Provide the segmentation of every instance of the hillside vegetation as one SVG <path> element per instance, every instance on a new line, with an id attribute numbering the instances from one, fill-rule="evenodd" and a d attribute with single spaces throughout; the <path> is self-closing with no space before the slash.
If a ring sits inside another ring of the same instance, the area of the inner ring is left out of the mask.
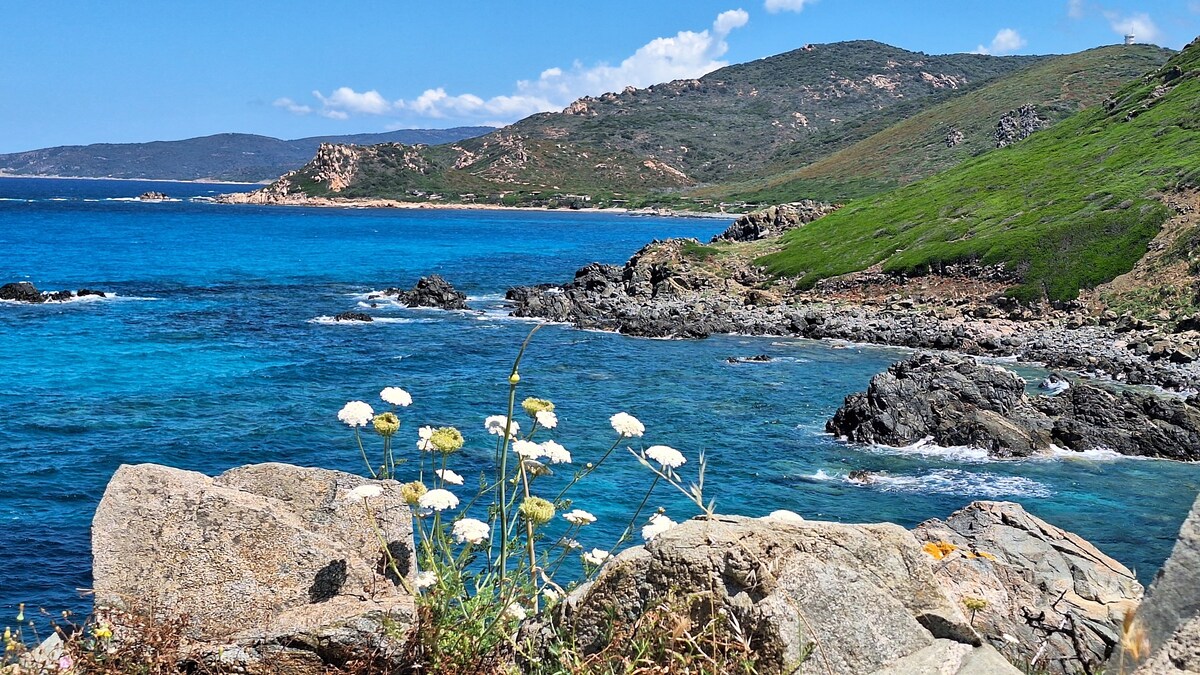
<path id="1" fill-rule="evenodd" d="M 286 172 L 299 168 L 309 161 L 322 143 L 374 144 L 391 142 L 432 144 L 453 142 L 492 131 L 491 127 L 459 127 L 450 129 L 410 129 L 381 133 L 312 137 L 288 140 L 250 134 L 226 133 L 183 140 L 140 143 L 107 143 L 82 146 L 62 146 L 0 155 L 0 174 L 188 180 L 207 179 L 254 182 L 273 179 Z"/>
<path id="2" fill-rule="evenodd" d="M 432 191 L 453 200 L 465 194 L 498 199 L 500 194 L 520 201 L 548 193 L 580 193 L 604 204 L 619 197 L 641 199 L 652 193 L 751 176 L 782 161 L 806 164 L 868 137 L 921 110 L 1042 61 L 1047 57 L 998 57 L 963 54 L 930 56 L 866 40 L 812 46 L 753 62 L 726 67 L 699 78 L 580 99 L 562 112 L 538 114 L 482 137 L 433 148 L 384 146 L 360 156 L 350 184 L 333 186 L 319 179 L 324 167 L 306 167 L 291 179 L 312 196 L 419 198 Z"/>
<path id="3" fill-rule="evenodd" d="M 879 264 L 885 271 L 920 274 L 953 262 L 968 260 L 1003 266 L 1021 280 L 1012 293 L 1019 298 L 1065 300 L 1130 270 L 1172 212 L 1160 200 L 1161 193 L 1196 184 L 1200 175 L 1200 47 L 1194 42 L 1163 66 L 1120 89 L 1114 97 L 1016 145 L 993 151 L 932 177 L 898 189 L 854 202 L 837 212 L 785 236 L 783 250 L 759 259 L 777 274 L 797 277 L 803 288 L 822 278 L 849 273 Z"/>
<path id="4" fill-rule="evenodd" d="M 856 144 L 799 168 L 793 163 L 781 162 L 769 168 L 769 176 L 757 180 L 718 186 L 699 193 L 729 201 L 773 204 L 806 199 L 839 202 L 903 185 L 934 174 L 996 147 L 995 129 L 999 118 L 1025 105 L 1033 105 L 1038 117 L 1053 125 L 1084 108 L 1097 104 L 1130 80 L 1161 66 L 1174 53 L 1169 50 L 1148 45 L 1102 47 L 1046 60 L 924 110 Z"/>

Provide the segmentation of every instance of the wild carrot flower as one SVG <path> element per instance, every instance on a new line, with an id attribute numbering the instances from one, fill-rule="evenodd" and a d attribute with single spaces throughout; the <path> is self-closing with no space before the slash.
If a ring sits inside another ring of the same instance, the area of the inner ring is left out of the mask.
<path id="1" fill-rule="evenodd" d="M 523 621 L 527 616 L 527 611 L 520 605 L 514 602 L 505 607 L 501 615 L 505 619 L 519 621 Z"/>
<path id="2" fill-rule="evenodd" d="M 662 445 L 653 445 L 645 451 L 646 456 L 654 460 L 660 464 L 665 468 L 675 469 L 686 463 L 686 458 L 677 450 L 668 446 Z"/>
<path id="3" fill-rule="evenodd" d="M 376 432 L 385 437 L 391 437 L 399 430 L 400 424 L 399 418 L 393 412 L 384 412 L 374 417 L 373 424 Z"/>
<path id="4" fill-rule="evenodd" d="M 347 493 L 345 499 L 348 501 L 358 501 L 379 496 L 384 492 L 380 486 L 371 484 L 363 484 L 354 488 Z"/>
<path id="5" fill-rule="evenodd" d="M 412 404 L 412 397 L 406 390 L 396 387 L 387 387 L 380 392 L 380 396 L 383 401 L 396 406 L 406 407 Z"/>
<path id="6" fill-rule="evenodd" d="M 650 516 L 649 523 L 642 528 L 641 533 L 644 539 L 648 542 L 652 540 L 659 535 L 677 525 L 677 523 L 664 515 L 656 513 Z"/>
<path id="7" fill-rule="evenodd" d="M 574 525 L 583 526 L 596 522 L 596 517 L 592 514 L 586 511 L 579 509 L 575 509 L 571 511 L 563 514 L 563 518 Z"/>
<path id="8" fill-rule="evenodd" d="M 418 505 L 423 508 L 439 511 L 456 508 L 459 503 L 458 498 L 452 493 L 444 489 L 435 489 L 427 492 L 418 499 Z"/>
<path id="9" fill-rule="evenodd" d="M 554 602 L 560 599 L 562 595 L 559 591 L 550 586 L 545 586 L 542 590 L 543 594 L 549 602 Z"/>
<path id="10" fill-rule="evenodd" d="M 622 437 L 642 437 L 645 431 L 645 427 L 638 419 L 627 413 L 620 412 L 610 417 L 610 422 L 614 430 Z"/>
<path id="11" fill-rule="evenodd" d="M 350 401 L 338 412 L 338 419 L 344 423 L 351 427 L 362 427 L 371 422 L 374 415 L 372 408 L 366 403 L 362 401 Z"/>
<path id="12" fill-rule="evenodd" d="M 555 428 L 558 423 L 557 415 L 552 411 L 538 411 L 534 416 L 534 417 L 538 424 L 544 428 L 551 429 Z"/>
<path id="13" fill-rule="evenodd" d="M 432 451 L 433 447 L 429 440 L 434 432 L 434 428 L 430 426 L 421 426 L 418 431 L 418 439 L 416 444 L 418 451 Z"/>
<path id="14" fill-rule="evenodd" d="M 554 516 L 555 512 L 555 508 L 553 504 L 544 498 L 534 496 L 528 498 L 523 501 L 519 508 L 520 514 L 527 520 L 535 525 L 542 525 L 549 522 Z"/>
<path id="15" fill-rule="evenodd" d="M 530 417 L 536 417 L 537 412 L 552 412 L 555 408 L 554 404 L 549 400 L 531 397 L 522 400 L 521 406 Z"/>
<path id="16" fill-rule="evenodd" d="M 610 556 L 608 552 L 598 548 L 595 548 L 590 551 L 582 554 L 582 558 L 584 562 L 592 565 L 599 566 L 603 564 Z"/>
<path id="17" fill-rule="evenodd" d="M 411 506 L 418 504 L 421 498 L 427 493 L 428 489 L 421 481 L 412 481 L 401 486 L 401 496 L 404 501 Z"/>
<path id="18" fill-rule="evenodd" d="M 491 434 L 503 437 L 506 425 L 510 426 L 509 427 L 510 438 L 519 433 L 520 426 L 516 420 L 509 421 L 507 417 L 503 415 L 494 415 L 486 418 L 484 425 L 486 430 Z"/>
<path id="19" fill-rule="evenodd" d="M 563 446 L 553 441 L 546 441 L 540 444 L 541 452 L 541 456 L 545 457 L 552 464 L 571 463 L 572 459 L 570 452 L 566 450 Z"/>
<path id="20" fill-rule="evenodd" d="M 444 483 L 454 485 L 463 485 L 464 481 L 463 477 L 452 470 L 448 469 L 443 470 L 439 469 L 435 472 Z"/>
<path id="21" fill-rule="evenodd" d="M 512 442 L 512 450 L 521 457 L 527 459 L 536 459 L 542 455 L 542 446 L 534 442 L 523 440 L 517 440 Z"/>
<path id="22" fill-rule="evenodd" d="M 431 587 L 437 583 L 438 578 L 436 573 L 432 571 L 422 571 L 417 574 L 415 578 L 415 585 L 418 590 Z"/>
<path id="23" fill-rule="evenodd" d="M 473 545 L 478 545 L 483 543 L 488 539 L 490 532 L 490 527 L 488 524 L 476 519 L 468 518 L 464 518 L 454 523 L 452 530 L 452 534 L 457 542 L 461 544 L 465 543 Z"/>
<path id="24" fill-rule="evenodd" d="M 464 443 L 464 438 L 460 431 L 454 427 L 440 427 L 432 432 L 428 440 L 429 444 L 437 451 L 447 455 L 457 451 L 463 447 Z"/>

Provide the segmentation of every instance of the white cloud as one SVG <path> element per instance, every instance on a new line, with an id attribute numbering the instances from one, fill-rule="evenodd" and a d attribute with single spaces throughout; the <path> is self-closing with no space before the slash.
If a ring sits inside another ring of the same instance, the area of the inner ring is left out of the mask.
<path id="1" fill-rule="evenodd" d="M 312 109 L 311 106 L 299 104 L 289 98 L 284 97 L 275 100 L 272 105 L 281 108 L 298 115 L 305 115 L 311 113 Z"/>
<path id="2" fill-rule="evenodd" d="M 318 114 L 335 119 L 346 119 L 352 115 L 385 115 L 401 118 L 451 119 L 494 124 L 499 120 L 514 121 L 534 113 L 561 109 L 582 96 L 622 90 L 627 86 L 642 87 L 677 79 L 696 78 L 726 65 L 720 58 L 728 51 L 728 34 L 749 22 L 749 14 L 740 8 L 719 13 L 710 28 L 702 31 L 681 31 L 674 36 L 655 38 L 616 65 L 603 63 L 587 66 L 577 61 L 567 68 L 555 67 L 544 69 L 536 79 L 517 81 L 513 93 L 486 98 L 472 93 L 453 94 L 440 87 L 427 89 L 415 98 L 390 101 L 375 90 L 360 93 L 348 87 L 338 88 L 327 97 L 317 90 L 312 93 L 321 104 Z M 309 107 L 281 98 L 289 103 L 275 104 L 303 115 L 300 109 Z M 799 0 L 787 0 L 798 7 L 804 3 Z"/>
<path id="3" fill-rule="evenodd" d="M 990 46 L 980 45 L 971 53 L 980 54 L 984 54 L 999 55 L 1011 53 L 1025 46 L 1027 42 L 1016 30 L 1009 28 L 1000 29 L 991 42 Z"/>
<path id="4" fill-rule="evenodd" d="M 1144 43 L 1156 43 L 1162 36 L 1160 30 L 1147 13 L 1139 13 L 1126 16 L 1107 10 L 1104 15 L 1108 20 L 1113 31 L 1120 35 L 1130 34 L 1135 35 L 1137 41 Z"/>
<path id="5" fill-rule="evenodd" d="M 1067 13 L 1070 18 L 1075 19 L 1083 18 L 1085 14 L 1084 0 L 1068 0 L 1067 7 Z"/>
<path id="6" fill-rule="evenodd" d="M 765 0 L 764 7 L 769 13 L 777 13 L 782 11 L 801 12 L 808 3 L 816 1 L 814 0 Z"/>

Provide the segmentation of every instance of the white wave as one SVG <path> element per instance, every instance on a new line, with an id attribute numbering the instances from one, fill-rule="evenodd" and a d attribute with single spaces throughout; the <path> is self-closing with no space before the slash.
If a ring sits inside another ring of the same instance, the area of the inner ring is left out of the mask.
<path id="1" fill-rule="evenodd" d="M 103 199 L 105 201 L 132 202 L 153 203 L 176 202 L 182 202 L 183 200 L 178 198 L 156 199 L 142 199 L 139 197 L 111 197 Z"/>
<path id="2" fill-rule="evenodd" d="M 63 305 L 68 304 L 83 304 L 96 302 L 115 301 L 156 301 L 160 298 L 152 297 L 130 296 L 121 296 L 114 293 L 107 293 L 105 297 L 96 295 L 74 296 L 61 300 L 50 300 L 40 303 L 30 303 L 14 300 L 0 300 L 0 304 L 28 306 Z"/>
<path id="3" fill-rule="evenodd" d="M 373 320 L 369 322 L 363 321 L 338 321 L 332 316 L 319 316 L 307 321 L 310 323 L 325 325 L 336 325 L 341 326 L 345 325 L 362 326 L 367 326 L 380 323 L 386 324 L 434 323 L 436 319 L 423 319 L 392 317 L 373 317 Z"/>
<path id="4" fill-rule="evenodd" d="M 939 469 L 925 474 L 911 475 L 874 474 L 870 482 L 854 484 L 877 489 L 886 492 L 904 492 L 928 494 L 947 494 L 989 498 L 1004 497 L 1045 498 L 1052 496 L 1053 490 L 1045 484 L 1022 476 L 1007 476 L 984 472 L 975 472 L 958 469 Z"/>
<path id="5" fill-rule="evenodd" d="M 992 461 L 986 449 L 969 446 L 942 446 L 935 443 L 931 437 L 927 437 L 910 445 L 900 447 L 877 444 L 866 446 L 870 450 L 877 451 L 889 454 L 915 455 L 952 460 L 971 463 L 979 463 Z"/>
<path id="6" fill-rule="evenodd" d="M 838 479 L 842 476 L 838 474 L 831 474 L 822 469 L 818 469 L 816 472 L 805 477 L 809 479 L 817 481 L 829 481 Z"/>
<path id="7" fill-rule="evenodd" d="M 57 202 L 62 202 L 69 201 L 69 199 L 68 198 L 60 197 L 51 197 L 53 198 L 48 198 L 47 202 L 48 201 Z"/>
<path id="8" fill-rule="evenodd" d="M 1080 460 L 1102 462 L 1108 462 L 1124 460 L 1147 460 L 1154 458 L 1124 455 L 1108 448 L 1098 448 L 1081 451 L 1076 451 L 1060 447 L 1052 444 L 1046 458 L 1060 460 Z"/>
<path id="9" fill-rule="evenodd" d="M 475 296 L 468 295 L 466 299 L 470 302 L 497 302 L 505 300 L 505 295 L 502 293 L 495 293 L 491 294 L 487 294 Z"/>

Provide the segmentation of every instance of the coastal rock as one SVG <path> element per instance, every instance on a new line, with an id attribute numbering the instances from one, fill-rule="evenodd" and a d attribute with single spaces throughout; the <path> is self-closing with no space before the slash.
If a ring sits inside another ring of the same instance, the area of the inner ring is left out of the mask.
<path id="1" fill-rule="evenodd" d="M 866 391 L 848 396 L 825 429 L 852 442 L 905 446 L 928 440 L 943 446 L 965 445 L 984 449 L 995 458 L 1022 457 L 1049 451 L 1052 446 L 1075 451 L 1110 450 L 1121 454 L 1191 461 L 1200 460 L 1200 407 L 1195 399 L 1183 399 L 1130 390 L 1112 391 L 1090 383 L 1078 383 L 1051 396 L 1026 396 L 1026 382 L 1014 373 L 995 366 L 979 364 L 971 358 L 950 354 L 921 354 L 894 364 L 872 379 Z"/>
<path id="2" fill-rule="evenodd" d="M 244 466 L 211 478 L 199 473 L 145 464 L 121 467 L 112 478 L 97 509 L 92 528 L 94 590 L 97 609 L 115 624 L 118 637 L 136 632 L 140 615 L 157 622 L 181 621 L 196 658 L 225 662 L 231 659 L 265 673 L 264 658 L 313 665 L 293 672 L 317 673 L 322 663 L 343 663 L 356 654 L 381 655 L 395 649 L 382 625 L 404 626 L 413 622 L 414 604 L 410 593 L 413 574 L 412 521 L 396 482 L 372 482 L 350 474 L 278 464 Z M 366 500 L 347 496 L 355 487 L 376 485 L 382 493 Z M 384 555 L 378 537 L 387 539 L 389 554 Z M 396 561 L 397 576 L 387 561 L 389 556 Z M 365 511 L 370 508 L 377 530 Z"/>
<path id="3" fill-rule="evenodd" d="M 1154 651 L 1149 660 L 1137 673 L 1147 675 L 1156 675 L 1181 672 L 1200 672 L 1200 587 L 1197 583 L 1197 572 L 1200 568 L 1200 499 L 1197 499 L 1183 524 L 1171 554 L 1152 583 L 1145 601 L 1138 610 L 1130 632 L 1134 637 L 1130 642 L 1142 651 Z M 1138 655 L 1127 652 L 1113 661 L 1132 664 Z"/>
<path id="4" fill-rule="evenodd" d="M 368 314 L 362 312 L 348 311 L 337 314 L 333 318 L 333 320 L 339 322 L 372 322 L 373 318 Z"/>
<path id="5" fill-rule="evenodd" d="M 414 286 L 407 291 L 394 287 L 369 295 L 367 299 L 375 299 L 383 297 L 393 297 L 408 307 L 429 307 L 450 310 L 459 310 L 467 308 L 466 295 L 455 289 L 451 284 L 438 274 L 432 274 L 427 276 L 420 277 Z"/>
<path id="6" fill-rule="evenodd" d="M 169 195 L 158 191 L 148 191 L 139 195 L 138 199 L 142 201 L 166 201 L 170 199 Z"/>
<path id="7" fill-rule="evenodd" d="M 975 502 L 944 519 L 926 521 L 912 531 L 918 540 L 934 546 L 950 544 L 938 552 L 943 555 L 934 565 L 934 576 L 959 607 L 982 600 L 983 606 L 974 612 L 971 625 L 990 643 L 1015 663 L 1030 663 L 1037 672 L 1062 673 L 1093 672 L 1108 659 L 1120 642 L 1122 621 L 1127 613 L 1135 609 L 1144 591 L 1131 571 L 1079 536 L 1056 527 L 1026 512 L 1019 504 L 1004 502 Z"/>
<path id="8" fill-rule="evenodd" d="M 744 242 L 779 236 L 784 232 L 801 226 L 816 220 L 838 209 L 840 205 L 825 204 L 809 200 L 774 206 L 742 215 L 726 230 L 713 238 L 712 242 L 726 241 L 731 242 Z"/>
<path id="9" fill-rule="evenodd" d="M 1019 673 L 980 643 L 960 609 L 946 597 L 933 574 L 928 557 L 910 533 L 893 524 L 857 525 L 776 518 L 721 517 L 685 522 L 661 534 L 642 547 L 629 549 L 604 566 L 596 579 L 577 589 L 561 603 L 557 622 L 572 631 L 578 648 L 591 654 L 605 646 L 611 621 L 633 622 L 675 593 L 685 593 L 697 613 L 728 612 L 754 646 L 761 672 L 840 673 L 845 674 L 882 672 Z M 930 671 L 913 670 L 906 665 L 933 661 L 941 653 L 952 663 L 989 665 Z"/>
<path id="10" fill-rule="evenodd" d="M 1032 419 L 1037 415 L 1024 395 L 1025 383 L 1019 376 L 998 367 L 983 365 L 970 358 L 944 354 L 922 354 L 893 365 L 885 372 L 873 377 L 866 392 L 851 394 L 827 425 L 826 430 L 855 442 L 905 446 L 929 438 L 942 445 L 967 445 L 987 449 L 990 455 L 1002 457 L 1024 457 L 1049 446 L 1049 426 L 1016 423 L 1015 419 Z"/>
<path id="11" fill-rule="evenodd" d="M 4 300 L 31 303 L 40 303 L 46 301 L 42 293 L 31 282 L 17 282 L 13 283 L 7 283 L 0 287 L 0 300 Z"/>

